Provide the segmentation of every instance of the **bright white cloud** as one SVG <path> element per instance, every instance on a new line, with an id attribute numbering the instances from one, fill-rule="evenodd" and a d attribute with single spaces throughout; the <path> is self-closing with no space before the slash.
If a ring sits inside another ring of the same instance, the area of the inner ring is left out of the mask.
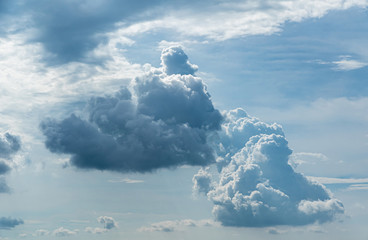
<path id="1" fill-rule="evenodd" d="M 268 0 L 262 1 L 221 1 L 217 2 L 216 6 L 200 7 L 201 11 L 195 11 L 191 9 L 182 8 L 182 10 L 169 11 L 160 18 L 154 20 L 137 23 L 129 26 L 122 25 L 120 32 L 121 34 L 130 36 L 160 28 L 171 29 L 188 36 L 202 36 L 210 39 L 219 40 L 224 40 L 249 35 L 266 34 L 270 34 L 281 31 L 282 26 L 286 21 L 295 22 L 299 22 L 308 18 L 318 18 L 323 16 L 330 11 L 337 10 L 344 10 L 353 7 L 364 7 L 368 5 L 368 1 L 364 0 L 333 0 L 321 1 L 315 0 L 306 2 L 302 0 L 285 1 L 287 0 L 277 1 Z"/>
<path id="2" fill-rule="evenodd" d="M 271 125 L 258 121 L 248 121 L 252 119 L 242 110 L 238 109 L 229 113 L 224 123 L 224 130 L 228 144 L 223 145 L 232 152 L 220 151 L 220 159 L 224 155 L 230 161 L 220 161 L 219 176 L 219 181 L 212 182 L 212 188 L 201 188 L 206 189 L 208 198 L 214 203 L 213 213 L 216 219 L 226 226 L 236 226 L 261 227 L 279 225 L 305 225 L 317 222 L 321 223 L 334 220 L 337 215 L 344 212 L 344 208 L 341 202 L 332 196 L 326 188 L 318 182 L 309 180 L 301 174 L 296 172 L 289 163 L 289 159 L 292 153 L 284 136 L 281 127 Z M 204 174 L 202 169 L 193 179 L 200 178 L 210 179 L 209 173 Z M 240 130 L 248 135 L 243 134 L 241 139 L 236 133 Z M 238 142 L 243 142 L 243 146 Z M 198 186 L 198 181 L 194 181 Z"/>
<path id="3" fill-rule="evenodd" d="M 331 62 L 333 63 L 331 64 L 335 64 L 334 70 L 335 69 L 339 71 L 347 71 L 359 69 L 364 67 L 368 65 L 368 63 L 359 61 L 358 60 L 350 59 L 350 56 L 345 56 L 341 58 L 341 60 Z"/>

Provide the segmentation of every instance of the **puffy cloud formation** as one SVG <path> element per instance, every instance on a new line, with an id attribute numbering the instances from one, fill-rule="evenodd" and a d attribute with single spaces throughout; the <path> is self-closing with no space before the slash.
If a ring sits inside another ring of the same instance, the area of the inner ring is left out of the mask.
<path id="1" fill-rule="evenodd" d="M 283 130 L 281 126 L 275 123 L 271 124 L 265 123 L 254 117 L 250 116 L 241 108 L 236 108 L 238 109 L 231 110 L 225 113 L 225 120 L 222 126 L 223 130 L 221 134 L 219 146 L 217 150 L 218 155 L 221 156 L 217 160 L 219 169 L 228 164 L 231 160 L 231 156 L 241 149 L 250 138 L 250 137 L 261 134 L 272 134 L 272 133 L 284 136 Z"/>
<path id="2" fill-rule="evenodd" d="M 75 235 L 80 231 L 76 229 L 75 230 L 71 230 L 61 227 L 57 229 L 55 229 L 52 233 L 53 235 L 57 237 L 65 237 Z"/>
<path id="3" fill-rule="evenodd" d="M 193 192 L 196 193 L 202 193 L 206 194 L 213 188 L 212 183 L 212 179 L 210 174 L 203 169 L 200 169 L 197 174 L 194 175 L 192 179 L 193 183 L 194 183 L 193 188 Z"/>
<path id="4" fill-rule="evenodd" d="M 183 48 L 177 47 L 170 47 L 172 48 L 167 48 L 163 50 L 161 57 L 161 63 L 165 72 L 170 75 L 173 74 L 189 74 L 193 75 L 198 69 L 198 66 L 194 65 L 189 62 L 188 57 L 182 49 Z"/>
<path id="5" fill-rule="evenodd" d="M 98 228 L 86 227 L 85 230 L 86 232 L 94 234 L 101 234 L 106 232 L 114 228 L 117 228 L 118 226 L 117 222 L 111 217 L 105 216 L 101 216 L 97 218 L 97 221 L 105 226 L 103 227 L 105 228 L 101 228 L 97 227 Z"/>
<path id="6" fill-rule="evenodd" d="M 21 219 L 17 219 L 9 217 L 1 217 L 0 220 L 0 229 L 10 229 L 16 227 L 18 225 L 24 224 L 24 221 Z"/>
<path id="7" fill-rule="evenodd" d="M 47 119 L 41 123 L 41 129 L 46 137 L 46 146 L 51 152 L 72 154 L 71 164 L 80 168 L 84 168 L 125 172 L 148 172 L 160 168 L 176 167 L 184 164 L 205 166 L 215 161 L 214 152 L 208 143 L 208 136 L 221 128 L 222 115 L 214 108 L 205 86 L 201 79 L 191 75 L 170 74 L 159 69 L 152 69 L 146 75 L 136 78 L 131 85 L 131 90 L 123 88 L 113 96 L 95 97 L 90 100 L 88 106 L 88 120 L 72 115 L 61 121 Z M 166 65 L 178 69 L 183 66 L 185 72 L 187 66 L 175 60 L 183 56 L 176 46 L 163 51 L 164 56 L 168 51 L 173 56 L 165 59 L 164 70 Z"/>
<path id="8" fill-rule="evenodd" d="M 234 226 L 261 227 L 279 225 L 304 225 L 316 222 L 322 223 L 333 220 L 336 215 L 344 212 L 344 207 L 340 201 L 332 197 L 331 193 L 321 184 L 307 179 L 302 174 L 295 172 L 289 163 L 289 158 L 292 152 L 288 145 L 280 126 L 267 124 L 248 116 L 242 109 L 228 112 L 224 125 L 225 142 L 223 149 L 228 149 L 226 156 L 230 161 L 220 161 L 219 183 L 213 183 L 213 188 L 208 188 L 209 184 L 205 181 L 204 187 L 197 187 L 199 191 L 206 193 L 208 197 L 214 204 L 213 213 L 216 219 L 226 226 Z M 209 173 L 204 173 L 202 169 L 195 177 L 195 179 L 210 178 Z M 199 180 L 194 183 L 200 185 Z"/>
<path id="9" fill-rule="evenodd" d="M 115 228 L 117 227 L 117 223 L 116 222 L 112 217 L 105 216 L 101 216 L 97 219 L 99 223 L 104 224 L 104 228 L 108 230 L 113 229 L 111 228 Z"/>

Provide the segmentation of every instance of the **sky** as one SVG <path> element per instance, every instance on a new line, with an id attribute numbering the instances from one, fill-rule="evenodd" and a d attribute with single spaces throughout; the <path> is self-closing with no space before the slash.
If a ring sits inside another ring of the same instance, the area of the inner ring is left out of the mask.
<path id="1" fill-rule="evenodd" d="M 106 240 L 175 239 L 313 239 L 332 240 L 347 239 L 368 240 L 368 206 L 368 86 L 366 77 L 368 73 L 368 0 L 294 0 L 290 1 L 256 0 L 211 1 L 155 0 L 146 1 L 86 0 L 0 0 L 0 226 L 0 239 L 102 239 Z"/>

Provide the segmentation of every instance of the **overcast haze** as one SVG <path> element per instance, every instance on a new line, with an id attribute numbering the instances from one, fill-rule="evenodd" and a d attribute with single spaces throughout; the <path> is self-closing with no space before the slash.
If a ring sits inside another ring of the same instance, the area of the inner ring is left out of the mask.
<path id="1" fill-rule="evenodd" d="M 368 240 L 368 206 L 368 86 L 367 82 L 368 66 L 368 0 L 288 1 L 255 0 L 211 1 L 156 0 L 152 1 L 80 0 L 69 1 L 19 0 L 0 0 L 0 198 L 0 239 L 129 239 L 133 240 L 154 239 L 323 239 L 327 240 L 346 239 Z"/>

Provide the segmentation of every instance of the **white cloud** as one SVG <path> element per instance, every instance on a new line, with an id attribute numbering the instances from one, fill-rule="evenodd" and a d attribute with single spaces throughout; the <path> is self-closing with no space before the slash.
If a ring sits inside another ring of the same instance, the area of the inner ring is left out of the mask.
<path id="1" fill-rule="evenodd" d="M 80 231 L 78 229 L 72 230 L 67 229 L 62 227 L 61 227 L 57 229 L 55 229 L 52 233 L 53 235 L 57 237 L 65 237 L 75 235 Z"/>
<path id="2" fill-rule="evenodd" d="M 336 65 L 334 68 L 335 70 L 342 71 L 347 71 L 359 69 L 364 67 L 368 65 L 368 63 L 367 62 L 363 62 L 356 60 L 350 59 L 350 56 L 342 56 L 340 60 L 331 62 Z"/>
<path id="3" fill-rule="evenodd" d="M 118 226 L 117 222 L 114 219 L 114 218 L 106 216 L 101 216 L 97 218 L 97 221 L 102 224 L 103 224 L 105 229 L 109 230 L 115 228 L 119 227 Z"/>
<path id="4" fill-rule="evenodd" d="M 301 152 L 294 153 L 289 157 L 290 164 L 295 168 L 299 165 L 304 164 L 314 164 L 314 165 L 319 163 L 322 161 L 327 161 L 328 159 L 329 158 L 325 155 L 321 153 L 317 153 Z"/>
<path id="5" fill-rule="evenodd" d="M 214 204 L 213 212 L 216 219 L 226 226 L 251 227 L 260 227 L 280 225 L 305 225 L 317 222 L 321 223 L 334 220 L 336 216 L 344 212 L 344 208 L 341 202 L 332 196 L 330 192 L 322 185 L 315 181 L 311 181 L 293 169 L 289 163 L 289 158 L 292 153 L 284 136 L 281 127 L 269 125 L 260 121 L 248 121 L 254 119 L 240 109 L 231 111 L 223 124 L 227 138 L 221 137 L 228 143 L 223 145 L 232 151 L 219 151 L 220 158 L 226 157 L 229 161 L 220 161 L 219 176 L 219 181 L 212 182 L 213 188 L 206 194 Z M 319 154 L 304 153 L 301 155 L 324 156 Z M 207 176 L 201 172 L 200 176 Z M 246 134 L 233 134 L 238 132 Z"/>
<path id="6" fill-rule="evenodd" d="M 136 179 L 124 178 L 123 179 L 121 178 L 118 179 L 114 179 L 108 180 L 108 182 L 115 183 L 126 183 L 131 184 L 138 183 L 142 183 L 145 181 Z"/>
<path id="7" fill-rule="evenodd" d="M 179 32 L 184 35 L 191 36 L 201 36 L 218 41 L 249 35 L 270 34 L 281 31 L 282 25 L 286 22 L 299 22 L 308 18 L 318 18 L 333 10 L 342 10 L 354 7 L 364 7 L 368 5 L 368 1 L 364 0 L 350 0 L 346 1 L 340 0 L 333 0 L 321 1 L 315 0 L 306 2 L 302 0 L 286 1 L 287 0 L 278 1 L 267 0 L 263 1 L 221 1 L 217 2 L 216 6 L 210 5 L 208 7 L 202 6 L 200 11 L 184 8 L 166 13 L 162 18 L 133 24 L 127 27 L 123 25 L 120 31 L 121 34 L 130 36 L 145 32 L 151 31 L 158 28 L 171 29 Z"/>
<path id="8" fill-rule="evenodd" d="M 316 63 L 322 65 L 327 65 L 331 66 L 332 64 L 332 69 L 338 71 L 349 71 L 359 69 L 367 66 L 368 64 L 368 62 L 351 59 L 352 57 L 348 55 L 344 55 L 346 56 L 340 56 L 340 60 L 333 61 L 329 62 L 330 61 L 324 61 L 319 59 L 311 61 L 308 62 L 312 63 Z"/>
<path id="9" fill-rule="evenodd" d="M 320 177 L 313 177 L 309 176 L 308 178 L 312 180 L 314 180 L 324 184 L 346 184 L 363 183 L 368 183 L 368 178 L 338 178 Z"/>
<path id="10" fill-rule="evenodd" d="M 38 229 L 40 230 L 36 230 L 36 232 L 32 235 L 35 236 L 37 237 L 38 236 L 47 236 L 51 233 L 47 230 L 43 229 Z"/>
<path id="11" fill-rule="evenodd" d="M 95 228 L 91 227 L 87 227 L 85 228 L 85 232 L 91 233 L 94 234 L 100 234 L 105 233 L 113 229 L 118 227 L 118 223 L 116 222 L 114 218 L 107 216 L 101 216 L 97 218 L 97 220 L 98 222 L 104 225 L 104 227 L 103 228 L 97 227 Z"/>
<path id="12" fill-rule="evenodd" d="M 368 190 L 368 184 L 354 184 L 352 185 L 351 185 L 346 189 L 351 190 Z"/>
<path id="13" fill-rule="evenodd" d="M 86 227 L 85 230 L 86 232 L 94 234 L 100 234 L 104 233 L 108 231 L 106 228 L 98 228 Z"/>
<path id="14" fill-rule="evenodd" d="M 182 231 L 186 229 L 184 228 L 191 227 L 205 227 L 217 225 L 213 221 L 208 219 L 201 220 L 183 219 L 185 220 L 164 221 L 151 224 L 149 227 L 142 227 L 138 229 L 138 231 L 145 232 L 167 232 Z"/>

